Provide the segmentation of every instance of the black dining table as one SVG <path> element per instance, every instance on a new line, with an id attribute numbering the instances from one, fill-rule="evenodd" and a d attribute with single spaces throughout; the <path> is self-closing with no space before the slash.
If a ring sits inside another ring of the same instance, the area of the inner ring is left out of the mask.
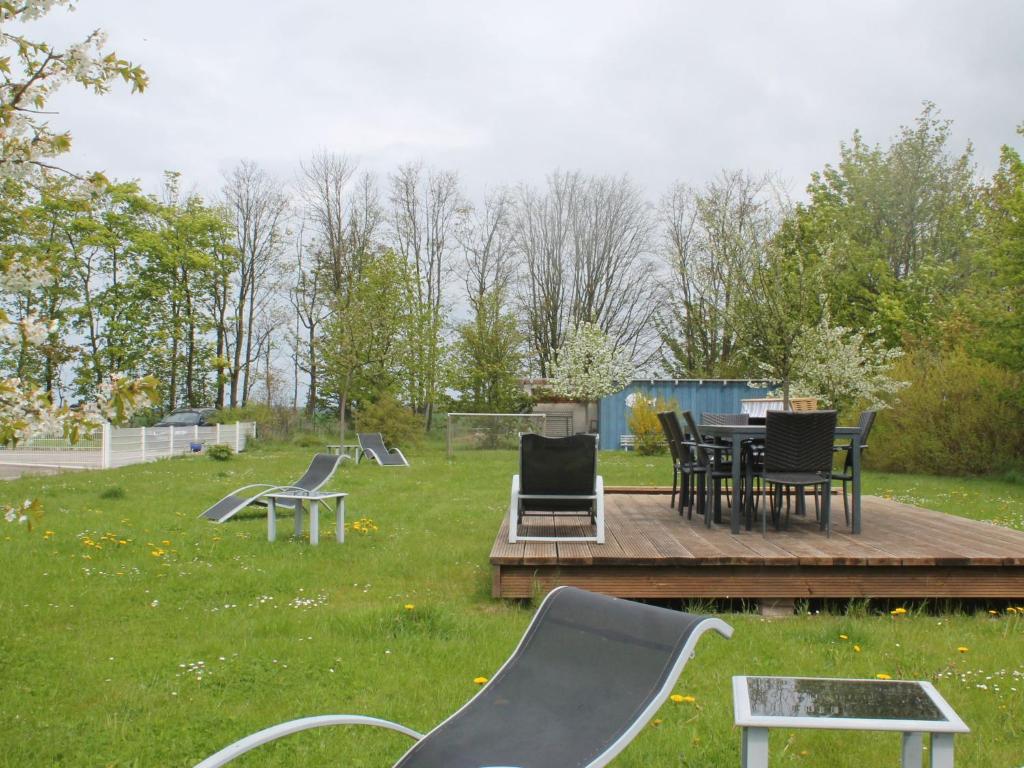
<path id="1" fill-rule="evenodd" d="M 742 512 L 742 497 L 738 492 L 741 480 L 740 458 L 743 440 L 764 440 L 767 426 L 754 424 L 742 425 L 708 425 L 699 426 L 702 436 L 713 437 L 731 444 L 732 459 L 732 509 L 730 517 L 731 530 L 734 535 L 740 533 Z M 852 440 L 852 533 L 858 535 L 861 531 L 861 434 L 858 426 L 836 426 L 835 439 Z"/>

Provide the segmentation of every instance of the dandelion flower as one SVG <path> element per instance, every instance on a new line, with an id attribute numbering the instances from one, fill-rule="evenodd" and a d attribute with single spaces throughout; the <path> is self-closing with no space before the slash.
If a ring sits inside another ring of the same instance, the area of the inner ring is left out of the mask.
<path id="1" fill-rule="evenodd" d="M 967 653 L 969 650 L 969 648 L 965 646 L 960 646 L 956 649 L 961 653 Z"/>
<path id="2" fill-rule="evenodd" d="M 891 611 L 891 615 L 895 616 L 904 615 L 908 612 L 904 607 L 898 607 Z"/>
<path id="3" fill-rule="evenodd" d="M 848 635 L 844 634 L 840 634 L 839 637 L 842 640 L 849 640 Z"/>
<path id="4" fill-rule="evenodd" d="M 660 725 L 663 721 L 663 720 L 659 718 L 655 718 L 652 722 L 652 726 L 656 727 Z"/>
<path id="5" fill-rule="evenodd" d="M 880 680 L 889 680 L 891 679 L 891 675 L 884 673 L 878 673 L 877 675 L 876 673 L 876 678 Z"/>
<path id="6" fill-rule="evenodd" d="M 669 699 L 674 703 L 681 703 L 684 701 L 684 697 L 679 694 L 672 694 Z"/>
<path id="7" fill-rule="evenodd" d="M 861 652 L 861 646 L 858 644 L 854 644 L 853 649 L 857 653 Z"/>
<path id="8" fill-rule="evenodd" d="M 408 603 L 403 606 L 406 611 L 410 611 L 414 610 L 415 606 L 415 605 L 411 603 Z"/>
<path id="9" fill-rule="evenodd" d="M 488 678 L 483 676 L 479 676 L 474 678 L 473 682 L 478 685 L 482 685 L 488 682 Z"/>

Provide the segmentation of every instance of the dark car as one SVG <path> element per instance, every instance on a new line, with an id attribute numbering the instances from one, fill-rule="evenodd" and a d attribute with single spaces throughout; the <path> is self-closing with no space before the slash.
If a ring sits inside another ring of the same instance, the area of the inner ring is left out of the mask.
<path id="1" fill-rule="evenodd" d="M 180 427 L 205 426 L 209 424 L 209 420 L 216 411 L 216 408 L 186 408 L 175 410 L 153 426 L 160 427 Z"/>

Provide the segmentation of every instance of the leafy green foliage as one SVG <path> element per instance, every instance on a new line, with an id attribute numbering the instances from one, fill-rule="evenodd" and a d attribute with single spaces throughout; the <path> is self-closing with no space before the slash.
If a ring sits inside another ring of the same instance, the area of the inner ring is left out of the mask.
<path id="1" fill-rule="evenodd" d="M 517 319 L 512 313 L 503 311 L 499 294 L 493 293 L 481 297 L 476 303 L 474 317 L 456 326 L 456 339 L 452 347 L 448 363 L 450 386 L 459 391 L 457 406 L 459 411 L 502 413 L 522 411 L 529 401 L 524 397 L 520 383 L 524 368 L 523 349 L 524 339 L 517 326 Z"/>
<path id="2" fill-rule="evenodd" d="M 927 350 L 919 350 L 909 354 L 894 366 L 894 377 L 909 380 L 910 385 L 902 395 L 899 407 L 880 413 L 871 435 L 865 458 L 872 467 L 891 471 L 954 475 L 994 474 L 1024 461 L 1024 412 L 1019 395 L 1024 383 L 1024 377 L 992 363 L 974 358 L 961 348 L 949 352 L 933 353 Z"/>
<path id="3" fill-rule="evenodd" d="M 422 425 L 414 412 L 389 393 L 385 393 L 374 402 L 357 412 L 356 419 L 357 432 L 381 432 L 387 446 L 398 446 L 415 445 L 419 443 L 423 435 Z"/>
<path id="4" fill-rule="evenodd" d="M 631 396 L 632 403 L 627 421 L 630 431 L 635 437 L 635 448 L 638 454 L 646 456 L 664 454 L 667 448 L 663 429 L 657 416 L 658 413 L 678 409 L 678 405 L 674 400 L 669 402 L 659 397 L 655 399 L 646 395 L 640 391 Z"/>
<path id="5" fill-rule="evenodd" d="M 205 452 L 211 459 L 222 462 L 231 459 L 234 455 L 234 451 L 229 445 L 223 444 L 214 444 L 206 447 Z"/>

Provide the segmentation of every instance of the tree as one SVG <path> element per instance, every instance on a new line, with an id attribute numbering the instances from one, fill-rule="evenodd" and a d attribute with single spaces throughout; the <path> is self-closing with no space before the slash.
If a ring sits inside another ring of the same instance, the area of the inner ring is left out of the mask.
<path id="1" fill-rule="evenodd" d="M 794 347 L 802 335 L 820 321 L 826 274 L 823 260 L 809 254 L 803 242 L 804 236 L 799 219 L 791 219 L 786 221 L 759 263 L 755 265 L 747 283 L 743 285 L 735 309 L 735 322 L 744 341 L 742 353 L 749 375 L 760 375 L 771 381 L 782 382 L 784 401 L 788 406 L 791 382 L 797 361 Z"/>
<path id="2" fill-rule="evenodd" d="M 320 345 L 324 368 L 323 395 L 334 395 L 338 404 L 340 440 L 344 440 L 347 423 L 347 413 L 353 400 L 363 403 L 371 402 L 396 388 L 410 328 L 406 311 L 413 288 L 414 276 L 403 258 L 389 250 L 366 263 L 356 282 L 352 284 L 345 303 L 336 297 L 332 300 L 331 309 L 323 326 L 323 334 Z"/>
<path id="3" fill-rule="evenodd" d="M 829 300 L 841 325 L 857 328 L 877 325 L 891 346 L 905 337 L 923 338 L 934 333 L 949 312 L 949 302 L 966 273 L 966 257 L 976 214 L 971 145 L 958 155 L 950 152 L 951 123 L 940 119 L 936 107 L 927 101 L 913 126 L 903 128 L 887 148 L 868 145 L 857 131 L 849 144 L 840 145 L 840 163 L 813 174 L 807 189 L 811 203 L 799 210 L 808 244 L 820 255 L 828 254 L 830 262 Z"/>
<path id="4" fill-rule="evenodd" d="M 1018 373 L 1024 373 L 1024 162 L 1018 152 L 1010 146 L 1004 146 L 1001 151 L 1000 165 L 991 181 L 982 191 L 980 203 L 980 225 L 975 237 L 976 249 L 973 255 L 972 274 L 967 290 L 961 299 L 963 309 L 978 329 L 972 347 L 975 354 Z M 1024 138 L 1024 123 L 1016 131 Z"/>
<path id="5" fill-rule="evenodd" d="M 432 420 L 433 404 L 438 393 L 444 352 L 443 331 L 446 317 L 445 288 L 450 276 L 454 235 L 460 219 L 466 212 L 456 173 L 427 170 L 420 164 L 406 164 L 391 177 L 391 230 L 396 250 L 411 267 L 414 280 L 408 316 L 412 331 L 407 338 L 405 373 L 407 397 L 414 410 L 424 415 L 424 427 L 429 431 Z"/>
<path id="6" fill-rule="evenodd" d="M 816 397 L 827 407 L 842 411 L 857 405 L 878 411 L 890 406 L 894 396 L 909 383 L 893 379 L 890 374 L 893 364 L 904 354 L 901 348 L 887 348 L 881 339 L 868 340 L 866 333 L 832 325 L 830 316 L 826 309 L 817 325 L 804 331 L 797 339 L 794 348 L 795 362 L 791 385 L 793 392 L 799 396 Z"/>
<path id="7" fill-rule="evenodd" d="M 648 253 L 651 226 L 646 204 L 638 188 L 628 178 L 585 177 L 578 173 L 552 174 L 548 179 L 546 193 L 523 187 L 519 189 L 511 219 L 515 248 L 521 261 L 518 301 L 536 367 L 542 377 L 549 375 L 569 330 L 581 323 L 596 323 L 610 338 L 615 348 L 631 358 L 645 361 L 653 355 L 651 317 L 655 306 L 656 268 Z"/>
<path id="8" fill-rule="evenodd" d="M 663 347 L 662 360 L 666 371 L 676 377 L 729 377 L 744 373 L 742 326 L 736 321 L 736 308 L 758 264 L 763 263 L 770 242 L 788 208 L 780 186 L 769 176 L 755 178 L 742 171 L 724 172 L 699 191 L 679 182 L 662 200 L 658 210 L 662 231 L 661 255 L 671 273 L 656 322 Z"/>
<path id="9" fill-rule="evenodd" d="M 610 338 L 596 323 L 583 322 L 576 326 L 567 336 L 553 369 L 549 384 L 556 394 L 587 404 L 589 421 L 589 403 L 620 390 L 631 380 L 634 368 L 633 364 L 617 352 Z"/>
<path id="10" fill-rule="evenodd" d="M 235 261 L 229 286 L 219 285 L 227 290 L 225 295 L 216 299 L 223 302 L 229 326 L 226 330 L 226 356 L 229 360 L 228 377 L 230 407 L 243 406 L 254 380 L 253 367 L 259 358 L 262 344 L 268 342 L 266 334 L 256 334 L 256 318 L 271 299 L 269 281 L 284 243 L 289 200 L 281 191 L 278 183 L 252 162 L 244 161 L 227 174 L 223 191 L 226 207 L 234 225 L 236 242 L 232 251 Z"/>
<path id="11" fill-rule="evenodd" d="M 524 399 L 520 382 L 523 372 L 523 337 L 518 328 L 518 322 L 515 316 L 503 310 L 499 293 L 492 291 L 476 299 L 473 318 L 456 326 L 456 338 L 452 348 L 449 363 L 449 385 L 460 393 L 459 408 L 464 411 L 502 413 L 519 411 Z"/>

